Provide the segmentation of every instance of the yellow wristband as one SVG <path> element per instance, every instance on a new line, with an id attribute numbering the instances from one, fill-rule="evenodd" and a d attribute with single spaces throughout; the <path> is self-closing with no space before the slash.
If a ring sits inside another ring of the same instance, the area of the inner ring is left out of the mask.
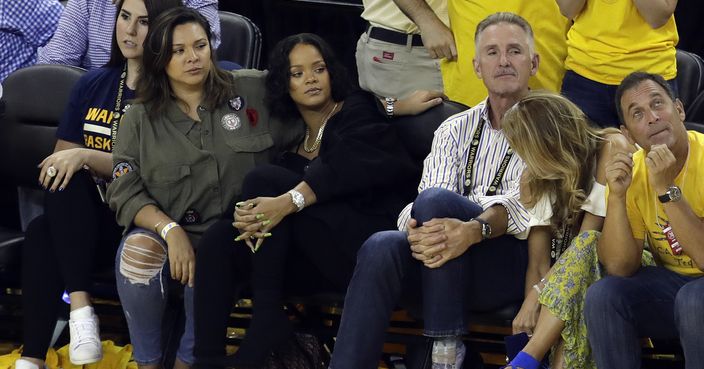
<path id="1" fill-rule="evenodd" d="M 171 223 L 166 224 L 160 233 L 161 238 L 166 241 L 167 234 L 168 234 L 170 230 L 176 227 L 180 227 L 180 225 L 179 224 L 175 222 L 171 222 Z"/>

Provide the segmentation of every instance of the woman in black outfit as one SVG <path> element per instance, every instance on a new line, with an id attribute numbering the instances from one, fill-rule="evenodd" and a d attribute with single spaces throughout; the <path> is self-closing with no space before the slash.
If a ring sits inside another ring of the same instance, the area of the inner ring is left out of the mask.
<path id="1" fill-rule="evenodd" d="M 368 236 L 378 231 L 394 228 L 398 213 L 414 194 L 418 173 L 393 128 L 382 114 L 377 100 L 373 95 L 359 91 L 352 92 L 344 70 L 321 38 L 311 34 L 298 34 L 282 40 L 273 51 L 266 83 L 266 102 L 272 116 L 288 119 L 293 124 L 304 124 L 305 135 L 296 145 L 280 155 L 277 165 L 259 166 L 247 175 L 243 185 L 243 201 L 237 203 L 234 226 L 240 231 L 238 236 L 230 223 L 222 222 L 211 228 L 204 237 L 212 237 L 199 252 L 196 269 L 195 306 L 196 358 L 202 363 L 213 362 L 208 359 L 222 354 L 227 318 L 234 296 L 234 281 L 245 277 L 248 255 L 251 249 L 251 283 L 254 296 L 254 315 L 246 336 L 231 365 L 260 366 L 271 352 L 292 336 L 292 328 L 283 308 L 283 298 L 288 294 L 308 294 L 318 292 L 344 292 L 353 272 L 358 248 Z M 400 106 L 401 113 L 417 113 Z"/>

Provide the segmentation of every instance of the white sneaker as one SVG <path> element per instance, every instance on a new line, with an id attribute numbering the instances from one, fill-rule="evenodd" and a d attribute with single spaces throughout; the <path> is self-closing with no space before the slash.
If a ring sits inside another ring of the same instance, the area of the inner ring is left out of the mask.
<path id="1" fill-rule="evenodd" d="M 71 362 L 75 365 L 81 365 L 93 363 L 102 360 L 102 348 L 99 333 L 98 317 L 93 313 L 91 308 L 90 317 L 83 317 L 69 320 L 70 336 L 69 357 Z"/>
<path id="2" fill-rule="evenodd" d="M 30 361 L 25 359 L 20 358 L 15 361 L 15 369 L 40 369 L 38 365 Z M 44 366 L 42 369 L 46 368 Z"/>

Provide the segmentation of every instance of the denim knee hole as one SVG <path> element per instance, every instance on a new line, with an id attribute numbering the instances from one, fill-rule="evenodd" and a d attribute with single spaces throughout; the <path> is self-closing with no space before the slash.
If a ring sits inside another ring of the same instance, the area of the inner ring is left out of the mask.
<path id="1" fill-rule="evenodd" d="M 125 240 L 121 253 L 119 271 L 131 284 L 149 284 L 153 277 L 160 276 L 165 264 L 167 257 L 167 253 L 165 248 L 160 241 L 147 234 L 138 233 L 128 236 Z"/>

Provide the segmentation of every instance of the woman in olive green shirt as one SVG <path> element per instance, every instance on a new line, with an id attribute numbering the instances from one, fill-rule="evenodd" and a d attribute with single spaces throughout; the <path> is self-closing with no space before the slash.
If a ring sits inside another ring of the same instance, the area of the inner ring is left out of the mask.
<path id="1" fill-rule="evenodd" d="M 127 229 L 116 258 L 116 271 L 118 290 L 128 323 L 135 359 L 141 368 L 154 368 L 161 364 L 161 319 L 168 289 L 168 276 L 185 285 L 184 300 L 186 315 L 186 326 L 177 354 L 176 367 L 183 368 L 193 363 L 192 291 L 195 263 L 194 249 L 202 233 L 226 212 L 238 195 L 244 175 L 257 164 L 269 162 L 272 152 L 278 151 L 277 146 L 286 144 L 287 138 L 300 136 L 295 126 L 284 127 L 275 119 L 271 119 L 262 104 L 264 72 L 242 71 L 231 74 L 219 69 L 214 62 L 210 41 L 210 29 L 205 19 L 195 11 L 185 8 L 178 8 L 165 13 L 152 23 L 144 45 L 143 78 L 139 81 L 137 94 L 139 98 L 123 118 L 113 153 L 113 182 L 108 192 L 110 207 L 116 211 L 118 223 Z"/>

